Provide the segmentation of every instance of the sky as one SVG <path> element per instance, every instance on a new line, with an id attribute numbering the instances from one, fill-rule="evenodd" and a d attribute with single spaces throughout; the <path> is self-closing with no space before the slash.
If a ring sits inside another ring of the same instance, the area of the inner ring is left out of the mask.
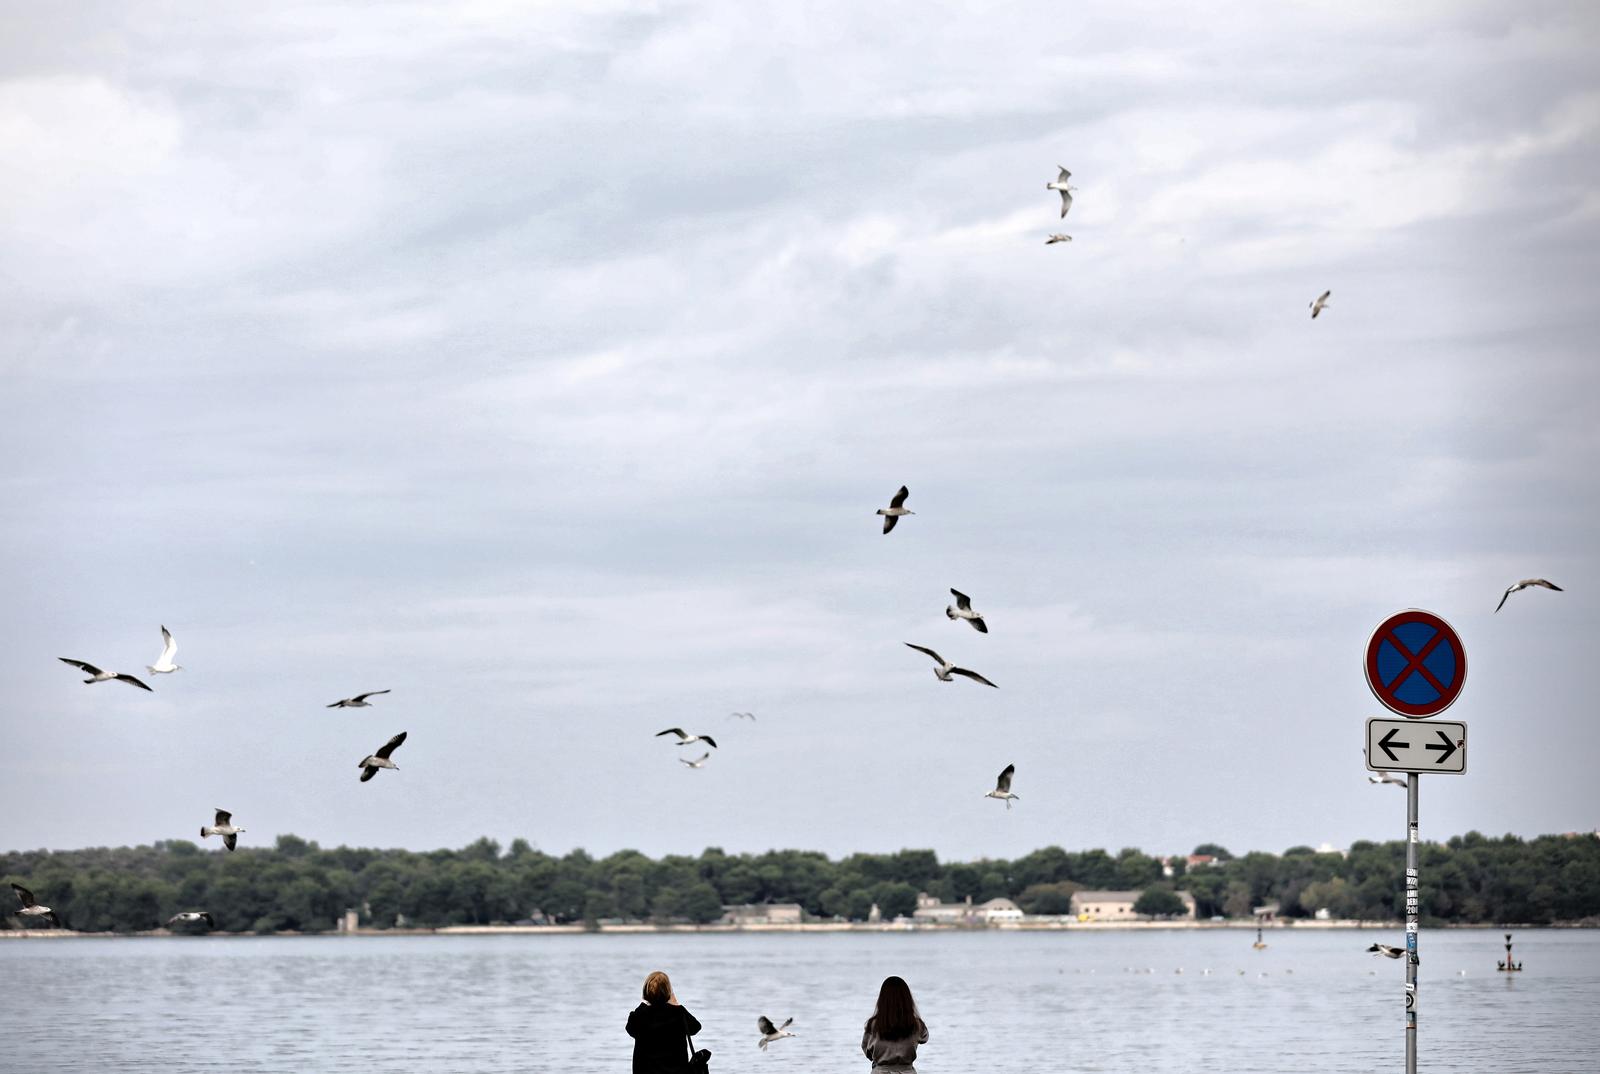
<path id="1" fill-rule="evenodd" d="M 222 806 L 259 846 L 288 831 L 324 844 L 430 848 L 520 837 L 551 853 L 934 849 L 944 858 L 1014 857 L 1045 845 L 1185 853 L 1204 841 L 1241 851 L 1404 837 L 1404 793 L 1366 782 L 1363 721 L 1382 713 L 1361 672 L 1368 636 L 1393 611 L 1429 608 L 1460 631 L 1469 673 L 1449 718 L 1469 724 L 1467 771 L 1420 787 L 1423 838 L 1600 828 L 1592 653 L 1600 636 L 1600 400 L 1592 294 L 1600 263 L 1600 10 L 1583 3 L 1248 4 L 1219 11 L 1137 2 L 962 9 L 914 4 L 271 5 L 195 12 L 162 3 L 6 4 L 0 85 L 0 848 L 73 848 L 189 838 Z M 398 770 L 359 784 L 357 760 L 403 729 Z M 657 730 L 709 732 L 720 748 L 696 771 Z M 81 680 L 58 656 L 143 676 L 156 692 Z M 923 644 L 999 684 L 939 683 Z M 904 483 L 914 514 L 885 537 L 875 512 Z M 150 677 L 163 623 L 177 635 L 181 673 Z M 987 636 L 944 616 L 954 586 L 988 619 Z M 1079 189 L 1067 220 L 1047 184 L 1061 165 Z M 1565 587 L 1517 593 L 1495 614 L 1503 588 L 1532 575 Z M 1014 809 L 982 796 L 1015 763 Z M 370 709 L 328 709 L 329 701 L 382 688 Z"/>

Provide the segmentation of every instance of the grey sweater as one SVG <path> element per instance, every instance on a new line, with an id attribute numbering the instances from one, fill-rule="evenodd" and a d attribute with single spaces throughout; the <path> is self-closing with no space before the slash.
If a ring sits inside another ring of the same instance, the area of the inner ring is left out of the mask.
<path id="1" fill-rule="evenodd" d="M 919 1030 L 906 1038 L 887 1040 L 878 1037 L 870 1021 L 865 1030 L 862 1042 L 862 1051 L 872 1062 L 872 1069 L 886 1071 L 913 1071 L 918 1045 L 928 1042 L 928 1032 L 925 1025 L 919 1024 Z"/>

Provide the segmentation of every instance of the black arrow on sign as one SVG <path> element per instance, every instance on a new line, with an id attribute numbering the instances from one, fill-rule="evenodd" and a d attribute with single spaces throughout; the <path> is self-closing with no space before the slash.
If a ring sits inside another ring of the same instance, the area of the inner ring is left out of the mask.
<path id="1" fill-rule="evenodd" d="M 1394 737 L 1399 733 L 1398 728 L 1391 728 L 1381 740 L 1377 743 L 1392 763 L 1399 760 L 1391 747 L 1403 749 L 1409 748 L 1409 742 L 1393 742 Z M 1439 748 L 1431 746 L 1428 748 Z"/>
<path id="2" fill-rule="evenodd" d="M 1435 760 L 1435 764 L 1442 764 L 1450 758 L 1457 749 L 1457 745 L 1441 730 L 1435 730 L 1442 744 L 1426 744 L 1425 749 L 1433 751 L 1442 751 L 1440 756 Z"/>

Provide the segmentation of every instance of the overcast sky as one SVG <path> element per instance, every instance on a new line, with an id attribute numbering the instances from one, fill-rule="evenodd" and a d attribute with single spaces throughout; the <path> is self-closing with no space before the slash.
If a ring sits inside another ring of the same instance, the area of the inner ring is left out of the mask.
<path id="1" fill-rule="evenodd" d="M 1600 13 L 1578 3 L 1263 4 L 1216 10 L 1124 2 L 963 13 L 919 3 L 807 5 L 275 5 L 185 11 L 162 3 L 6 4 L 0 60 L 0 846 L 65 848 L 191 837 L 224 806 L 260 845 L 287 831 L 328 844 L 428 847 L 521 836 L 552 852 L 935 848 L 943 857 L 1014 856 L 1046 844 L 1182 852 L 1212 840 L 1239 851 L 1404 836 L 1404 794 L 1365 781 L 1362 723 L 1379 712 L 1360 670 L 1368 634 L 1390 612 L 1422 606 L 1452 621 L 1467 645 L 1468 773 L 1424 782 L 1422 834 L 1558 832 L 1600 826 L 1594 653 L 1600 633 L 1600 395 L 1593 292 L 1600 273 Z M 930 646 L 1000 684 L 940 683 L 904 641 Z M 60 655 L 146 676 L 157 691 L 80 683 Z M 722 748 L 697 772 L 656 731 L 709 731 Z M 401 770 L 360 785 L 356 761 L 402 729 Z M 953 585 L 989 617 L 987 637 L 943 616 Z M 915 514 L 886 537 L 874 512 L 904 482 Z M 163 623 L 178 636 L 182 673 L 150 677 Z M 1013 810 L 982 797 L 1006 763 L 1017 765 Z M 1050 190 L 1059 163 L 1080 188 L 1067 221 Z M 1492 614 L 1503 587 L 1532 574 L 1566 587 L 1520 593 Z M 328 710 L 336 698 L 388 688 L 369 710 Z M 1307 303 L 1326 288 L 1334 305 L 1313 323 Z"/>

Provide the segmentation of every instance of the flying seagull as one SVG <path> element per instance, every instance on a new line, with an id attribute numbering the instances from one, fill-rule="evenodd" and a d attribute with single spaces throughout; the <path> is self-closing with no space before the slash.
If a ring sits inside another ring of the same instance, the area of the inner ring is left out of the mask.
<path id="1" fill-rule="evenodd" d="M 203 826 L 200 830 L 201 838 L 213 835 L 220 835 L 228 851 L 235 850 L 237 835 L 247 830 L 231 824 L 231 814 L 218 807 L 215 811 L 215 824 L 211 826 Z"/>
<path id="2" fill-rule="evenodd" d="M 1072 242 L 1072 236 L 1058 233 L 1053 233 L 1048 235 L 1045 241 L 1045 245 L 1068 242 Z"/>
<path id="3" fill-rule="evenodd" d="M 1010 810 L 1012 800 L 1020 800 L 1018 796 L 1011 792 L 1010 788 L 1015 769 L 1015 765 L 1008 765 L 998 777 L 995 789 L 984 796 L 1005 801 L 1006 809 Z"/>
<path id="4" fill-rule="evenodd" d="M 965 619 L 975 629 L 981 633 L 987 633 L 988 629 L 982 614 L 973 611 L 971 607 L 971 601 L 968 596 L 952 588 L 950 592 L 956 599 L 955 607 L 947 606 L 946 613 L 948 618 L 952 620 Z"/>
<path id="5" fill-rule="evenodd" d="M 1370 953 L 1378 954 L 1393 959 L 1400 959 L 1405 953 L 1405 948 L 1378 943 L 1374 943 L 1366 950 Z"/>
<path id="6" fill-rule="evenodd" d="M 752 712 L 734 712 L 729 715 L 729 719 L 737 718 L 750 720 L 753 722 L 757 719 Z"/>
<path id="7" fill-rule="evenodd" d="M 1059 191 L 1062 199 L 1061 218 L 1065 217 L 1070 209 L 1073 201 L 1070 191 L 1078 189 L 1069 185 L 1068 181 L 1071 173 L 1066 169 L 1058 165 L 1059 173 L 1058 179 L 1054 182 L 1046 184 L 1046 189 Z"/>
<path id="8" fill-rule="evenodd" d="M 105 671 L 89 663 L 69 658 L 57 658 L 61 661 L 77 667 L 89 675 L 83 682 L 87 684 L 115 680 L 122 681 L 138 687 L 147 691 L 153 692 L 152 688 L 132 675 Z"/>
<path id="9" fill-rule="evenodd" d="M 883 533 L 888 534 L 895 526 L 900 516 L 915 514 L 903 506 L 909 494 L 907 486 L 902 485 L 891 500 L 889 508 L 885 509 L 881 508 L 874 513 L 884 516 Z"/>
<path id="10" fill-rule="evenodd" d="M 398 766 L 390 760 L 390 754 L 404 742 L 408 732 L 400 732 L 394 736 L 374 753 L 362 759 L 357 766 L 364 768 L 359 781 L 364 782 L 369 780 L 382 768 L 398 770 Z"/>
<path id="11" fill-rule="evenodd" d="M 903 643 L 908 646 L 931 657 L 939 666 L 934 669 L 934 673 L 938 679 L 944 682 L 952 682 L 952 675 L 960 675 L 995 688 L 999 688 L 995 684 L 973 671 L 955 666 L 931 649 L 909 643 Z"/>
<path id="12" fill-rule="evenodd" d="M 365 699 L 370 697 L 389 693 L 391 690 L 386 689 L 359 694 L 354 697 L 340 700 L 326 706 L 330 708 L 341 707 L 371 707 L 371 703 Z"/>
<path id="13" fill-rule="evenodd" d="M 1372 784 L 1394 784 L 1404 788 L 1408 786 L 1406 777 L 1391 772 L 1385 771 L 1374 775 L 1368 775 L 1368 781 Z"/>
<path id="14" fill-rule="evenodd" d="M 183 669 L 174 663 L 177 647 L 174 638 L 168 629 L 163 625 L 161 631 L 164 641 L 164 647 L 156 663 L 152 665 L 147 665 L 147 670 L 154 674 L 170 673 Z"/>
<path id="15" fill-rule="evenodd" d="M 1501 600 L 1495 609 L 1496 613 L 1503 607 L 1508 597 L 1513 593 L 1531 587 L 1541 587 L 1560 592 L 1562 588 L 1544 579 L 1531 578 L 1521 580 L 1506 589 L 1503 594 Z"/>
<path id="16" fill-rule="evenodd" d="M 215 922 L 211 914 L 205 911 L 188 911 L 176 914 L 166 922 L 168 926 L 176 924 L 190 924 L 204 922 L 208 928 L 215 928 Z"/>
<path id="17" fill-rule="evenodd" d="M 11 886 L 22 904 L 20 909 L 16 911 L 17 915 L 25 918 L 48 917 L 52 927 L 61 927 L 59 919 L 56 914 L 50 907 L 41 905 L 37 903 L 31 891 L 12 881 Z"/>
<path id="18" fill-rule="evenodd" d="M 657 733 L 654 737 L 660 737 L 671 734 L 677 736 L 679 746 L 691 744 L 698 741 L 703 741 L 713 748 L 717 748 L 717 743 L 708 735 L 689 735 L 679 728 L 670 728 Z"/>
<path id="19" fill-rule="evenodd" d="M 705 763 L 710 757 L 710 752 L 705 752 L 699 758 L 692 760 L 679 757 L 679 762 L 692 769 L 698 769 L 703 767 Z"/>
<path id="20" fill-rule="evenodd" d="M 1323 309 L 1332 305 L 1329 299 L 1331 295 L 1331 290 L 1326 290 L 1310 304 L 1312 319 L 1315 319 Z"/>
<path id="21" fill-rule="evenodd" d="M 793 1018 L 788 1018 L 780 1025 L 775 1027 L 771 1020 L 763 1015 L 758 1018 L 758 1028 L 762 1035 L 758 1045 L 763 1050 L 772 1042 L 785 1037 L 794 1037 L 797 1035 L 787 1029 L 793 1022 Z"/>

